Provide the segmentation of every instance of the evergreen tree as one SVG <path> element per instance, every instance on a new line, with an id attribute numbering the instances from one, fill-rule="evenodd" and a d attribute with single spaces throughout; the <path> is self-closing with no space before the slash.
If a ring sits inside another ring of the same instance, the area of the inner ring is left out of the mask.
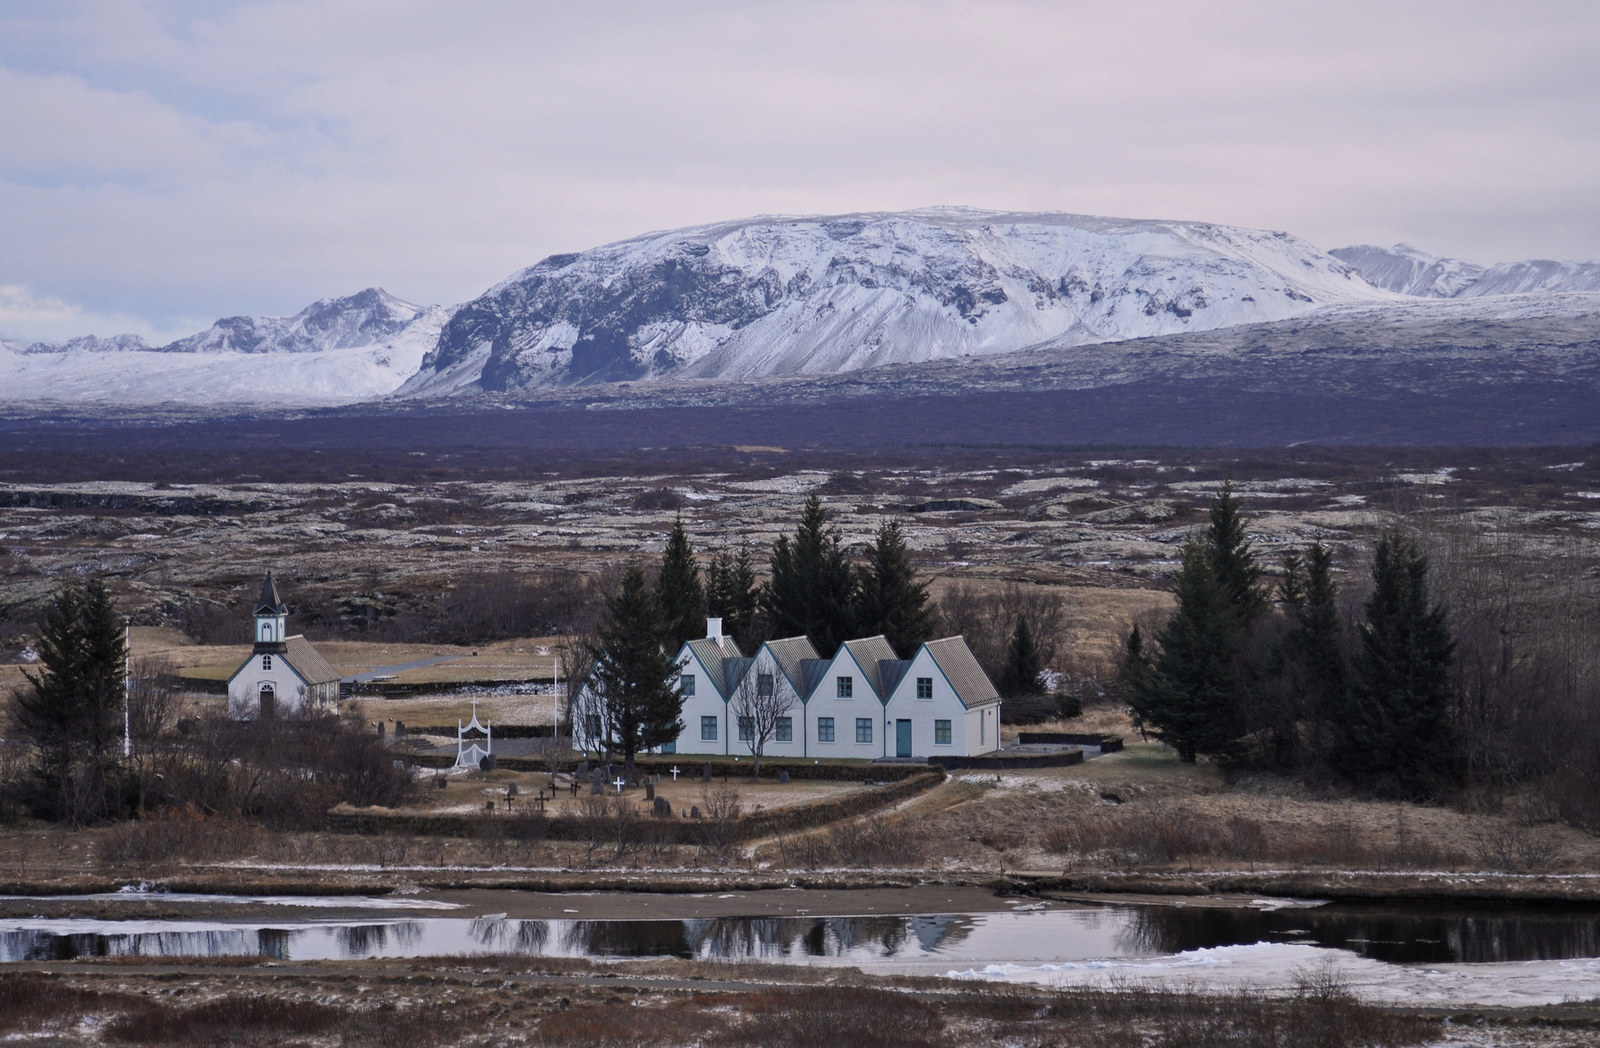
<path id="1" fill-rule="evenodd" d="M 1005 697 L 1038 695 L 1044 692 L 1039 678 L 1044 668 L 1039 650 L 1035 642 L 1025 614 L 1019 614 L 1007 648 L 1005 660 L 998 683 L 1000 693 Z"/>
<path id="2" fill-rule="evenodd" d="M 827 526 L 828 514 L 814 493 L 807 501 L 792 542 L 787 535 L 776 540 L 771 556 L 769 581 L 761 592 L 761 605 L 775 637 L 806 635 L 823 657 L 831 657 L 841 643 L 854 635 L 855 575 L 845 557 L 838 529 Z"/>
<path id="3" fill-rule="evenodd" d="M 1238 500 L 1234 497 L 1231 479 L 1225 481 L 1210 509 L 1206 543 L 1217 583 L 1233 608 L 1238 625 L 1242 629 L 1259 617 L 1266 607 L 1266 599 L 1260 588 L 1261 570 L 1255 561 L 1254 552 L 1247 538 Z"/>
<path id="4" fill-rule="evenodd" d="M 1455 647 L 1444 606 L 1429 601 L 1427 558 L 1410 538 L 1392 532 L 1380 539 L 1373 564 L 1373 593 L 1365 604 L 1351 680 L 1341 712 L 1336 763 L 1340 770 L 1359 783 L 1380 788 L 1390 784 L 1405 794 L 1421 795 L 1449 780 L 1455 770 L 1455 746 L 1449 718 L 1449 669 Z"/>
<path id="5" fill-rule="evenodd" d="M 113 814 L 118 807 L 117 756 L 123 725 L 122 709 L 126 652 L 123 633 L 109 591 L 97 579 L 80 588 L 70 584 L 58 589 L 47 608 L 38 647 L 42 664 L 40 675 L 25 674 L 32 688 L 17 696 L 17 725 L 37 750 L 37 770 L 44 788 L 43 807 L 53 817 L 76 825 Z"/>
<path id="6" fill-rule="evenodd" d="M 924 583 L 918 580 L 907 551 L 902 530 L 897 520 L 882 524 L 868 556 L 868 563 L 858 572 L 856 627 L 861 636 L 882 634 L 897 653 L 907 657 L 934 636 L 935 622 Z"/>
<path id="7" fill-rule="evenodd" d="M 685 642 L 705 635 L 708 602 L 699 567 L 680 516 L 669 534 L 663 555 L 657 586 L 666 632 L 668 650 L 675 655 Z"/>
<path id="8" fill-rule="evenodd" d="M 1283 643 L 1286 676 L 1292 693 L 1301 697 L 1297 714 L 1305 723 L 1313 760 L 1321 761 L 1326 758 L 1328 728 L 1346 691 L 1346 666 L 1336 589 L 1332 574 L 1332 551 L 1319 542 L 1312 546 L 1303 560 L 1292 555 L 1285 558 L 1286 574 L 1280 591 L 1285 606 L 1292 616 L 1292 625 Z"/>
<path id="9" fill-rule="evenodd" d="M 1157 637 L 1157 651 L 1153 657 L 1146 654 L 1136 632 L 1130 636 L 1123 670 L 1129 698 L 1138 728 L 1176 748 L 1181 762 L 1192 763 L 1199 754 L 1222 757 L 1236 755 L 1241 735 L 1236 694 L 1236 662 L 1239 625 L 1232 596 L 1218 580 L 1209 543 L 1198 538 L 1185 545 L 1175 589 L 1177 607 Z"/>
<path id="10" fill-rule="evenodd" d="M 708 615 L 722 617 L 724 634 L 732 637 L 742 652 L 754 652 L 765 638 L 760 630 L 759 590 L 751 554 L 747 546 L 741 546 L 736 555 L 720 550 L 713 558 L 708 572 L 707 587 Z"/>
<path id="11" fill-rule="evenodd" d="M 608 751 L 621 753 L 630 776 L 636 753 L 675 740 L 682 730 L 680 716 L 684 699 L 676 684 L 675 652 L 665 651 L 666 634 L 660 603 L 638 564 L 630 563 L 624 573 L 620 590 L 606 600 L 606 614 L 598 630 L 597 643 L 590 652 L 595 664 L 590 678 L 600 703 L 602 728 Z"/>

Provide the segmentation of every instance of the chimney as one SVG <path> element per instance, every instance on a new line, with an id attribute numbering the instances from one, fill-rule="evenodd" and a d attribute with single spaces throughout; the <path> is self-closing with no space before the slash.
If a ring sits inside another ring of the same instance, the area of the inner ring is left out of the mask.
<path id="1" fill-rule="evenodd" d="M 707 625 L 706 630 L 707 639 L 720 642 L 722 637 L 722 617 L 708 617 L 706 621 Z"/>

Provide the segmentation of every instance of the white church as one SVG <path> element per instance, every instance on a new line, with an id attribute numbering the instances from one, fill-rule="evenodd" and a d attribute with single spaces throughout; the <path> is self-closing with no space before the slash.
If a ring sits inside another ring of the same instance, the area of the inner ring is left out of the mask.
<path id="1" fill-rule="evenodd" d="M 677 654 L 678 686 L 684 697 L 681 733 L 662 753 L 748 755 L 751 751 L 751 726 L 739 723 L 740 688 L 755 689 L 760 696 L 776 696 L 784 712 L 763 748 L 763 757 L 880 759 L 978 755 L 1000 749 L 1000 696 L 961 636 L 923 643 L 909 659 L 900 659 L 883 636 L 847 641 L 829 658 L 821 658 L 807 637 L 768 641 L 747 658 L 722 630 L 720 618 L 709 618 L 706 638 L 688 641 Z M 587 681 L 574 698 L 574 747 L 580 749 L 603 749 L 597 697 Z"/>
<path id="2" fill-rule="evenodd" d="M 287 607 L 280 597 L 272 574 L 269 570 L 254 608 L 254 646 L 251 654 L 228 680 L 229 716 L 237 720 L 264 720 L 318 706 L 331 706 L 338 701 L 340 676 L 302 635 L 286 635 Z"/>

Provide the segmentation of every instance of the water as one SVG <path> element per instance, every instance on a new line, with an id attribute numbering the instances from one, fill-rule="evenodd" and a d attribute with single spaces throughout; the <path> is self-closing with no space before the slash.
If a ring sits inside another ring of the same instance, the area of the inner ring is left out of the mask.
<path id="1" fill-rule="evenodd" d="M 532 920 L 430 916 L 328 921 L 312 918 L 277 921 L 28 919 L 0 919 L 0 962 L 106 956 L 260 956 L 290 960 L 348 959 L 500 954 L 601 959 L 659 957 L 811 964 L 848 964 L 887 970 L 939 970 L 997 965 L 1038 965 L 1170 957 L 1229 947 L 1274 944 L 1316 947 L 1391 965 L 1556 961 L 1600 957 L 1600 917 L 1593 912 L 1434 907 L 1427 910 L 1327 905 L 1263 909 L 1168 906 L 1112 906 L 1061 908 L 1038 912 L 660 920 Z M 287 905 L 316 906 L 315 900 L 276 900 Z"/>

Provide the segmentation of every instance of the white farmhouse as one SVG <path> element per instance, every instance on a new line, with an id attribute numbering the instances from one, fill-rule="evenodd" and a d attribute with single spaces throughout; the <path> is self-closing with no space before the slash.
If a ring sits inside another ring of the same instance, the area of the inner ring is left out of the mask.
<path id="1" fill-rule="evenodd" d="M 928 758 L 944 755 L 971 756 L 999 749 L 1000 696 L 962 638 L 958 636 L 924 643 L 908 662 L 889 692 L 884 711 L 885 726 L 893 731 L 893 741 L 886 740 L 885 757 Z"/>
<path id="2" fill-rule="evenodd" d="M 765 703 L 769 709 L 782 711 L 776 718 L 775 730 L 763 746 L 764 757 L 799 757 L 805 754 L 804 723 L 805 702 L 808 693 L 804 669 L 807 663 L 817 661 L 817 652 L 808 638 L 801 636 L 768 641 L 763 643 L 737 682 L 730 682 L 728 715 L 736 730 L 730 753 L 737 755 L 752 755 L 752 725 L 740 722 L 741 691 L 747 691 L 754 703 Z"/>
<path id="3" fill-rule="evenodd" d="M 252 653 L 228 680 L 229 715 L 236 720 L 268 719 L 310 707 L 332 705 L 338 700 L 340 676 L 302 635 L 286 635 L 287 608 L 279 596 L 273 577 L 269 570 L 254 609 L 255 641 Z"/>
<path id="4" fill-rule="evenodd" d="M 684 697 L 681 719 L 685 727 L 676 742 L 663 747 L 663 752 L 672 753 L 725 754 L 730 752 L 728 702 L 735 687 L 753 660 L 744 657 L 732 638 L 722 634 L 722 618 L 707 618 L 707 637 L 686 642 L 675 660 L 679 668 L 679 687 Z"/>
<path id="5" fill-rule="evenodd" d="M 846 641 L 831 659 L 821 659 L 806 636 L 766 641 L 752 657 L 744 657 L 732 639 L 722 634 L 721 619 L 710 618 L 706 637 L 687 642 L 677 654 L 678 686 L 684 697 L 681 734 L 658 752 L 692 755 L 750 755 L 749 727 L 739 723 L 740 689 L 757 698 L 775 696 L 784 709 L 763 749 L 763 757 L 877 759 L 975 755 L 999 749 L 999 695 L 960 636 L 923 644 L 912 659 L 901 661 L 883 636 Z M 579 749 L 604 748 L 603 711 L 590 683 L 584 683 L 573 700 L 574 746 Z"/>
<path id="6" fill-rule="evenodd" d="M 806 707 L 806 749 L 802 756 L 873 759 L 886 755 L 887 733 L 884 718 L 884 702 L 907 663 L 899 660 L 884 636 L 845 641 L 833 658 L 807 665 L 809 683 Z"/>

